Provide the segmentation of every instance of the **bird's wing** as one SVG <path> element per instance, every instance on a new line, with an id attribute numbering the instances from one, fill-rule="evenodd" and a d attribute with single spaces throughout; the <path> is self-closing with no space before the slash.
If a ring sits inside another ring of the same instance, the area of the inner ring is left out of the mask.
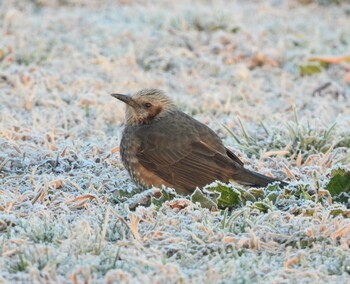
<path id="1" fill-rule="evenodd" d="M 207 126 L 196 121 L 195 126 L 201 139 L 207 143 L 210 147 L 215 148 L 215 150 L 223 154 L 223 155 L 227 155 L 230 159 L 236 163 L 237 163 L 242 166 L 244 165 L 242 161 L 229 149 L 225 147 L 222 143 L 221 139 L 208 127 Z"/>
<path id="2" fill-rule="evenodd" d="M 239 164 L 234 162 L 225 154 L 219 151 L 213 146 L 203 141 L 199 137 L 193 140 L 193 136 L 183 135 L 178 141 L 173 141 L 163 133 L 155 132 L 144 134 L 137 156 L 138 161 L 147 169 L 153 172 L 161 178 L 176 187 L 181 187 L 189 190 L 194 189 L 198 186 L 204 186 L 216 180 L 219 180 L 227 182 L 232 174 L 238 173 L 244 169 Z"/>
<path id="3" fill-rule="evenodd" d="M 239 165 L 244 166 L 244 164 L 231 150 L 226 147 L 226 152 L 229 157 L 234 161 L 238 163 Z"/>

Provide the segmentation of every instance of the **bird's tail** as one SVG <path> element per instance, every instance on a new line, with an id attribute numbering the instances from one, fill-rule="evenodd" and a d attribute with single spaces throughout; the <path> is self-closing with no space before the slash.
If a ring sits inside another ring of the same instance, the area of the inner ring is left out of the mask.
<path id="1" fill-rule="evenodd" d="M 278 182 L 280 183 L 280 187 L 284 187 L 289 184 L 288 183 L 269 177 L 246 169 L 244 169 L 244 171 L 234 176 L 234 180 L 240 184 L 245 185 L 256 186 L 261 187 L 265 187 L 270 184 L 274 182 Z"/>

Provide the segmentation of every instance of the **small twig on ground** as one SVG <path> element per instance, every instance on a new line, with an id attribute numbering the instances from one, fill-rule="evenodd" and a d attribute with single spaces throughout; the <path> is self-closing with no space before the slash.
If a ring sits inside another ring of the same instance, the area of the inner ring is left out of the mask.
<path id="1" fill-rule="evenodd" d="M 330 86 L 331 86 L 331 82 L 326 82 L 328 83 L 323 84 L 315 89 L 312 93 L 313 98 L 314 97 L 318 94 L 322 95 L 321 94 L 321 92 Z"/>

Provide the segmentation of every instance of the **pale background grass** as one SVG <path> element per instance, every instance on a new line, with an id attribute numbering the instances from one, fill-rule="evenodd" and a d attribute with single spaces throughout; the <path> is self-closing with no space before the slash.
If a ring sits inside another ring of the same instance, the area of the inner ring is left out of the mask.
<path id="1" fill-rule="evenodd" d="M 234 211 L 230 222 L 224 224 L 222 212 L 210 212 L 193 203 L 178 212 L 166 203 L 158 212 L 153 206 L 130 212 L 126 203 L 120 203 L 113 193 L 116 189 L 130 191 L 133 187 L 121 163 L 118 151 L 123 119 L 123 105 L 108 95 L 112 92 L 133 92 L 146 87 L 153 87 L 165 90 L 183 110 L 214 129 L 239 155 L 249 168 L 284 179 L 296 177 L 294 183 L 310 184 L 310 188 L 323 187 L 328 183 L 330 169 L 336 165 L 349 166 L 350 90 L 346 75 L 349 71 L 349 63 L 333 65 L 312 76 L 300 76 L 298 66 L 308 64 L 308 58 L 317 55 L 346 55 L 350 49 L 350 7 L 346 1 L 341 5 L 302 4 L 297 1 L 198 1 L 190 5 L 187 1 L 0 1 L 0 282 L 17 283 L 199 283 L 347 283 L 350 276 L 350 222 L 348 218 L 330 216 L 330 208 L 319 203 L 309 202 L 298 204 L 301 214 L 292 214 L 295 208 L 283 211 L 273 208 L 265 214 L 245 206 Z M 248 132 L 249 147 L 254 147 L 258 155 L 245 151 L 223 127 L 227 127 L 243 141 L 244 135 L 238 117 Z M 330 87 L 312 96 L 314 90 L 330 81 Z M 337 123 L 330 136 L 322 137 L 321 133 L 330 128 L 333 123 Z M 289 153 L 269 156 L 273 150 L 284 151 Z M 301 133 L 288 133 L 288 124 Z M 312 217 L 305 213 L 310 207 L 314 210 Z M 261 122 L 270 133 L 265 135 Z M 299 126 L 294 118 L 298 112 Z M 300 151 L 301 163 L 296 160 Z"/>

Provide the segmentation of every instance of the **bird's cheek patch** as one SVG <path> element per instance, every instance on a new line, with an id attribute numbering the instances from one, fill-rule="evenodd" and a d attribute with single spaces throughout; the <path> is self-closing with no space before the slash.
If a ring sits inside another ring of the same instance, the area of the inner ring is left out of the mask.
<path id="1" fill-rule="evenodd" d="M 160 107 L 157 107 L 153 108 L 153 109 L 149 111 L 149 114 L 147 118 L 150 119 L 152 119 L 158 115 L 162 110 L 162 108 Z"/>

